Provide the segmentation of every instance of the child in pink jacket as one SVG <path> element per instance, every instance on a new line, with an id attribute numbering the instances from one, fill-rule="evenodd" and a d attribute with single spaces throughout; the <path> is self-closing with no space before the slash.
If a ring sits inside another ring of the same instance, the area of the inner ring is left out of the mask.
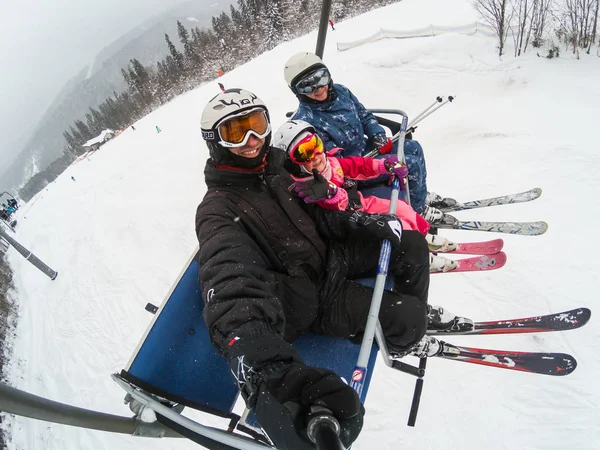
<path id="1" fill-rule="evenodd" d="M 364 196 L 357 188 L 357 182 L 377 178 L 383 174 L 404 178 L 408 176 L 406 166 L 400 163 L 395 155 L 384 159 L 376 159 L 360 157 L 335 158 L 338 148 L 325 153 L 323 144 L 311 125 L 304 121 L 294 120 L 285 123 L 275 134 L 273 146 L 285 151 L 293 164 L 288 167 L 293 179 L 297 181 L 296 189 L 306 202 L 315 203 L 324 208 L 336 210 L 364 211 L 371 213 L 387 214 L 389 210 L 390 200 L 372 196 Z M 428 235 L 430 224 L 404 201 L 399 199 L 395 215 L 400 219 L 404 230 L 416 230 L 425 236 L 432 249 L 445 251 L 457 246 L 440 236 Z M 302 182 L 313 176 L 314 170 L 329 182 L 328 196 L 314 201 L 302 193 Z M 449 266 L 445 270 L 452 270 Z"/>

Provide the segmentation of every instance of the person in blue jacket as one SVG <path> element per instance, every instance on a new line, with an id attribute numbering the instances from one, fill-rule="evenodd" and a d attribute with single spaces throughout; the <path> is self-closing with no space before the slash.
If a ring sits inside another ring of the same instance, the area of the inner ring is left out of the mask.
<path id="1" fill-rule="evenodd" d="M 343 149 L 337 156 L 363 156 L 376 148 L 382 155 L 393 152 L 393 145 L 374 115 L 366 109 L 354 94 L 346 87 L 340 84 L 334 84 L 329 70 L 317 55 L 307 52 L 301 52 L 291 57 L 285 64 L 284 76 L 288 85 L 299 101 L 299 106 L 293 116 L 293 120 L 303 120 L 314 126 L 328 150 L 336 147 Z M 438 208 L 453 205 L 456 201 L 449 198 L 443 198 L 437 194 L 427 192 L 427 171 L 422 147 L 416 140 L 406 139 L 404 146 L 404 153 L 409 171 L 409 182 L 411 206 L 427 220 L 434 225 L 443 219 L 443 214 Z"/>

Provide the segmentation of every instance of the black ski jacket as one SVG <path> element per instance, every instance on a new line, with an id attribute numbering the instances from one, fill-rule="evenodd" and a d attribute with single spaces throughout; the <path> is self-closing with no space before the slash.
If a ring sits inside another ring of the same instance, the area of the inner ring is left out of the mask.
<path id="1" fill-rule="evenodd" d="M 319 313 L 319 292 L 328 258 L 327 239 L 345 238 L 352 228 L 348 221 L 350 214 L 306 205 L 295 196 L 292 179 L 284 168 L 285 153 L 273 148 L 268 153 L 265 173 L 252 173 L 219 169 L 209 159 L 205 169 L 205 181 L 209 189 L 196 212 L 196 231 L 199 243 L 200 282 L 205 303 L 204 316 L 213 344 L 227 357 L 227 342 L 235 336 L 282 336 L 289 342 L 313 323 Z"/>

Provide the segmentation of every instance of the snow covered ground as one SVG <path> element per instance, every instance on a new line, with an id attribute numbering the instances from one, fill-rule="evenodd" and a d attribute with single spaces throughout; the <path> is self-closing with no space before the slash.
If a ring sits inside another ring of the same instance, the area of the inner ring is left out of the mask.
<path id="1" fill-rule="evenodd" d="M 469 1 L 407 0 L 336 25 L 326 45 L 325 58 L 336 82 L 349 86 L 368 108 L 401 108 L 413 117 L 440 95 L 455 95 L 457 99 L 423 122 L 416 135 L 426 150 L 430 189 L 464 201 L 541 187 L 544 195 L 532 203 L 456 213 L 460 219 L 503 220 L 547 220 L 550 230 L 541 237 L 503 236 L 509 260 L 503 269 L 489 273 L 433 275 L 429 301 L 476 320 L 524 317 L 597 304 L 596 228 L 600 215 L 600 155 L 597 144 L 600 58 L 583 54 L 578 61 L 565 52 L 557 59 L 538 58 L 533 51 L 518 59 L 508 56 L 497 58 L 494 38 L 454 34 L 408 40 L 384 40 L 339 53 L 335 44 L 369 36 L 381 28 L 404 30 L 429 25 L 461 25 L 478 19 Z M 143 119 L 89 157 L 76 164 L 19 211 L 18 240 L 60 273 L 52 282 L 11 249 L 8 254 L 14 270 L 20 314 L 10 379 L 15 387 L 72 405 L 128 416 L 121 389 L 109 377 L 124 367 L 152 317 L 143 308 L 148 301 L 159 305 L 196 244 L 194 232 L 194 212 L 204 193 L 203 166 L 209 154 L 201 138 L 199 123 L 203 106 L 219 89 L 214 81 L 178 98 Z M 456 337 L 451 342 L 486 348 L 570 352 L 579 360 L 577 371 L 565 378 L 546 377 L 438 360 L 430 361 L 416 428 L 405 427 L 415 379 L 378 365 L 367 401 L 365 427 L 354 449 L 600 449 L 600 340 L 596 317 L 581 330 L 543 335 Z M 197 448 L 192 442 L 139 439 L 19 418 L 13 421 L 10 449 L 100 449 Z M 297 104 L 283 79 L 283 62 L 296 51 L 315 50 L 315 32 L 280 46 L 219 79 L 228 87 L 243 87 L 257 93 L 269 107 L 275 128 Z M 461 242 L 499 237 L 484 233 L 449 231 L 443 234 Z"/>

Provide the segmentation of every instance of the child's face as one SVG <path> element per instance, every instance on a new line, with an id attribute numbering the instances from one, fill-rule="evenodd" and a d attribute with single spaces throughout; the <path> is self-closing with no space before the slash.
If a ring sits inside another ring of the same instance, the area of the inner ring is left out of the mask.
<path id="1" fill-rule="evenodd" d="M 316 170 L 320 173 L 325 169 L 326 165 L 326 157 L 324 153 L 318 153 L 312 161 L 304 165 L 305 169 L 309 172 L 312 172 L 313 169 L 318 169 Z"/>

